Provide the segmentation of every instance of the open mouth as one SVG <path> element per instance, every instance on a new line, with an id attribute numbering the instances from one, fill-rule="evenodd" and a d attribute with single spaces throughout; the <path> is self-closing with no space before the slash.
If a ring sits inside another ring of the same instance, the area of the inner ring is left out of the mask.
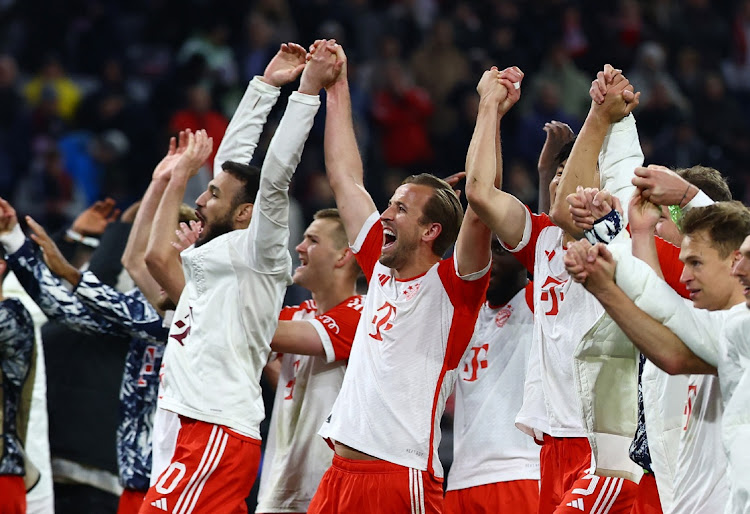
<path id="1" fill-rule="evenodd" d="M 196 209 L 194 212 L 195 214 L 202 226 L 205 226 L 205 217 Z"/>
<path id="2" fill-rule="evenodd" d="M 382 250 L 388 249 L 394 245 L 397 239 L 395 233 L 389 229 L 385 228 L 383 232 L 384 236 L 384 241 L 383 245 Z"/>

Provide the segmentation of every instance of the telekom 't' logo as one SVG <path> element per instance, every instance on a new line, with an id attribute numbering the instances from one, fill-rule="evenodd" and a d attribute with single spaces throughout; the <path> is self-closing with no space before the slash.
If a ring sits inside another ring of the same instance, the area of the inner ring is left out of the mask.
<path id="1" fill-rule="evenodd" d="M 369 333 L 370 336 L 379 341 L 383 341 L 382 331 L 390 330 L 393 326 L 392 320 L 395 318 L 396 308 L 387 301 L 379 308 L 378 308 L 371 322 L 371 323 L 375 325 L 375 333 Z"/>

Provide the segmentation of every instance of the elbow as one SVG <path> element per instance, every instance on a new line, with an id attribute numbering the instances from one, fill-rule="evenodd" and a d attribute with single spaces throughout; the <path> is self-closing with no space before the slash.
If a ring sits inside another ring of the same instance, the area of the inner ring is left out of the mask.
<path id="1" fill-rule="evenodd" d="M 474 180 L 467 180 L 465 188 L 465 192 L 468 203 L 476 212 L 483 212 L 489 203 L 489 192 L 487 187 L 483 187 L 483 185 Z"/>
<path id="2" fill-rule="evenodd" d="M 165 268 L 167 264 L 167 260 L 166 255 L 153 249 L 149 249 L 146 254 L 144 260 L 147 268 L 151 274 L 155 276 L 159 274 Z"/>

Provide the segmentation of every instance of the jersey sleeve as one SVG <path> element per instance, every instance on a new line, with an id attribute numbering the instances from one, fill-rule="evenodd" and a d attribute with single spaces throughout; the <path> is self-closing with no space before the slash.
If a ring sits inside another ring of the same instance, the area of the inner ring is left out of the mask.
<path id="1" fill-rule="evenodd" d="M 376 210 L 368 218 L 363 225 L 353 245 L 350 246 L 355 255 L 357 261 L 364 273 L 368 282 L 370 281 L 375 265 L 380 257 L 382 252 L 383 238 L 383 227 L 380 221 L 380 215 Z"/>
<path id="2" fill-rule="evenodd" d="M 654 235 L 659 262 L 665 281 L 679 294 L 684 298 L 689 298 L 689 294 L 685 285 L 679 281 L 685 264 L 679 260 L 680 248 L 657 236 Z"/>
<path id="3" fill-rule="evenodd" d="M 446 359 L 449 369 L 455 369 L 459 364 L 473 333 L 475 323 L 481 306 L 484 301 L 487 288 L 489 284 L 491 261 L 485 269 L 463 277 L 458 275 L 455 252 L 452 257 L 442 260 L 438 265 L 438 274 L 454 309 L 454 322 L 451 326 L 451 333 L 448 338 L 449 344 L 446 350 Z"/>
<path id="4" fill-rule="evenodd" d="M 345 301 L 321 315 L 317 316 L 310 322 L 318 333 L 326 354 L 326 361 L 330 363 L 339 360 L 348 359 L 350 354 L 352 345 L 363 306 L 363 300 L 361 296 L 354 296 Z"/>
<path id="5" fill-rule="evenodd" d="M 524 266 L 530 273 L 534 272 L 536 245 L 541 231 L 545 228 L 554 225 L 547 214 L 532 214 L 526 206 L 526 220 L 522 239 L 516 247 L 512 248 L 507 245 L 501 240 L 499 240 L 503 247 L 510 251 Z"/>

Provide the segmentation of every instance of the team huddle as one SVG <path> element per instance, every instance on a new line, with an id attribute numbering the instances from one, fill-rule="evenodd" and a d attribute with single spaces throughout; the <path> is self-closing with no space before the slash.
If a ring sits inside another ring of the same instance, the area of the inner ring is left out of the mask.
<path id="1" fill-rule="evenodd" d="M 215 155 L 213 178 L 192 209 L 181 205 L 188 183 L 212 153 L 214 144 L 204 131 L 183 131 L 173 139 L 138 207 L 121 261 L 137 288 L 124 294 L 67 262 L 43 228 L 29 217 L 27 238 L 11 205 L 0 198 L 0 241 L 7 256 L 3 262 L 47 316 L 85 334 L 122 334 L 132 339 L 123 377 L 117 447 L 121 486 L 119 513 L 247 513 L 245 499 L 259 476 L 258 513 L 739 513 L 750 512 L 750 209 L 734 200 L 720 172 L 700 166 L 674 171 L 654 164 L 645 168 L 634 115 L 640 96 L 621 71 L 607 64 L 591 83 L 591 108 L 577 137 L 566 124 L 550 121 L 539 165 L 546 164 L 538 214 L 503 190 L 502 119 L 520 99 L 524 74 L 516 67 L 486 70 L 478 83 L 479 109 L 464 171 L 443 179 L 427 173 L 407 177 L 380 213 L 367 189 L 355 134 L 344 49 L 333 40 L 317 40 L 308 50 L 294 43 L 283 44 L 263 73 L 250 82 Z M 0 513 L 25 513 L 25 491 L 33 485 L 35 469 L 23 453 L 34 325 L 20 302 L 9 298 L 0 304 L 0 340 L 4 407 L 0 469 Z M 319 107 L 325 89 L 324 163 L 337 208 L 318 211 L 296 248 L 301 265 L 293 270 L 289 250 L 289 188 Z M 298 80 L 300 86 L 289 97 L 260 169 L 249 164 L 282 87 Z M 441 417 L 455 390 L 453 461 L 446 477 L 440 461 Z M 263 375 L 277 387 L 265 450 L 261 452 L 260 424 L 265 415 L 260 382 Z M 286 288 L 293 283 L 310 291 L 313 300 L 282 308 Z M 454 189 L 465 178 L 466 211 Z M 368 283 L 364 295 L 356 289 L 361 273 Z"/>

